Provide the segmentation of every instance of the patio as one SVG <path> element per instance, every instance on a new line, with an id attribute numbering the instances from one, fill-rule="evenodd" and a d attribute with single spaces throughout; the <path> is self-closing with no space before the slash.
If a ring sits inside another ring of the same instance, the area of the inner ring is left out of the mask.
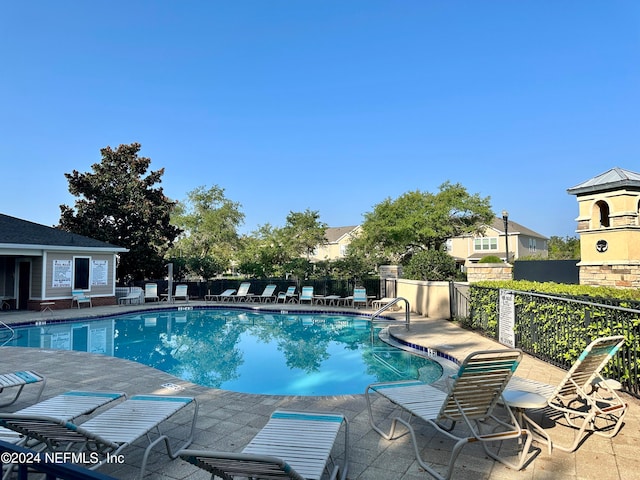
<path id="1" fill-rule="evenodd" d="M 192 448 L 239 451 L 267 421 L 274 409 L 299 409 L 339 411 L 347 416 L 350 422 L 351 443 L 349 477 L 353 480 L 409 480 L 430 478 L 417 467 L 408 435 L 392 441 L 384 440 L 370 428 L 363 395 L 324 397 L 293 397 L 252 395 L 200 387 L 149 367 L 125 360 L 79 352 L 1 347 L 2 371 L 19 370 L 27 367 L 46 375 L 48 380 L 44 398 L 73 389 L 121 390 L 131 395 L 145 393 L 175 394 L 195 396 L 200 404 L 198 428 Z M 591 436 L 573 455 L 556 450 L 550 456 L 544 447 L 536 460 L 523 471 L 515 472 L 488 458 L 479 445 L 471 444 L 464 449 L 458 460 L 454 478 L 493 479 L 636 479 L 640 470 L 640 460 L 637 456 L 637 446 L 640 442 L 640 401 L 623 393 L 623 397 L 630 405 L 623 428 L 614 439 Z M 494 341 L 459 328 L 449 321 L 423 318 L 413 315 L 408 333 L 401 325 L 396 332 L 415 343 L 438 349 L 462 360 L 471 351 L 500 347 Z M 180 460 L 169 460 L 163 448 L 157 448 L 151 456 L 145 479 L 206 479 L 209 475 Z M 8 324 L 37 320 L 108 315 L 141 308 L 133 306 L 106 306 L 80 310 L 57 310 L 53 312 L 1 312 L 0 320 Z M 423 457 L 437 465 L 442 463 L 447 456 L 451 442 L 427 427 L 419 427 L 418 431 Z M 519 376 L 552 383 L 560 381 L 565 371 L 526 355 L 517 372 Z M 135 478 L 143 449 L 135 446 L 125 451 L 125 465 L 104 465 L 99 471 L 120 478 Z M 7 409 L 14 411 L 31 403 L 31 394 L 28 389 L 18 402 Z M 374 405 L 378 414 L 390 416 L 393 412 L 387 403 L 377 401 Z M 187 427 L 179 422 L 174 425 L 176 437 Z M 553 435 L 571 435 L 569 429 L 564 428 Z M 204 303 L 191 301 L 189 307 Z"/>

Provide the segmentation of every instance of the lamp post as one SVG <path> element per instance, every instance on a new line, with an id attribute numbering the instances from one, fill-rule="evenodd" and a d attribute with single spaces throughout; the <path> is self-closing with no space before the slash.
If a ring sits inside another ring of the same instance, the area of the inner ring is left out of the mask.
<path id="1" fill-rule="evenodd" d="M 509 263 L 509 255 L 508 234 L 508 212 L 505 210 L 502 211 L 502 216 L 504 224 L 505 238 L 505 249 L 506 263 Z"/>

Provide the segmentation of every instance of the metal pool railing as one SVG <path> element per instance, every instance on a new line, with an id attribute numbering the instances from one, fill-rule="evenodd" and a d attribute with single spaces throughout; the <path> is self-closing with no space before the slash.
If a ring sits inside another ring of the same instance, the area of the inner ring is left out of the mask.
<path id="1" fill-rule="evenodd" d="M 410 305 L 408 300 L 402 297 L 397 297 L 387 304 L 383 306 L 371 315 L 371 322 L 373 323 L 374 319 L 382 313 L 387 310 L 401 301 L 404 301 L 405 305 L 405 328 L 409 331 L 410 321 Z"/>
<path id="2" fill-rule="evenodd" d="M 0 346 L 3 346 L 7 344 L 15 337 L 15 333 L 14 329 L 1 320 L 0 321 Z M 7 333 L 9 337 L 5 338 L 5 336 Z"/>

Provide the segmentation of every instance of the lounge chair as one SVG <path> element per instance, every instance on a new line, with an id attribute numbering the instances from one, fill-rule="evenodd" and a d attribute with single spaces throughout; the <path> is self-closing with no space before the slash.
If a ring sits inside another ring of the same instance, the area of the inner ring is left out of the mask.
<path id="1" fill-rule="evenodd" d="M 275 290 L 277 286 L 273 284 L 268 284 L 265 288 L 262 293 L 262 294 L 254 296 L 252 299 L 254 301 L 258 301 L 262 303 L 269 303 L 274 301 L 276 297 L 275 294 Z"/>
<path id="2" fill-rule="evenodd" d="M 167 436 L 160 431 L 161 424 L 189 406 L 194 406 L 189 433 L 181 446 L 177 450 L 188 447 L 192 442 L 198 410 L 198 406 L 194 398 L 153 395 L 136 395 L 88 420 L 80 425 L 48 415 L 0 414 L 0 425 L 24 435 L 28 440 L 32 439 L 39 442 L 46 447 L 44 451 L 69 451 L 86 454 L 92 463 L 85 466 L 93 470 L 105 463 L 137 440 L 146 438 L 149 443 L 145 450 L 141 463 L 139 478 L 144 477 L 148 457 L 153 447 L 164 441 L 169 456 L 174 460 L 176 456 Z"/>
<path id="3" fill-rule="evenodd" d="M 498 456 L 488 449 L 487 442 L 494 442 L 509 439 L 517 439 L 526 436 L 526 441 L 522 450 L 528 452 L 532 439 L 531 435 L 520 427 L 513 413 L 507 408 L 509 420 L 502 420 L 494 415 L 494 411 L 500 400 L 503 391 L 522 357 L 522 351 L 510 349 L 472 352 L 461 365 L 456 375 L 448 379 L 448 391 L 444 392 L 430 385 L 417 381 L 401 381 L 371 384 L 365 390 L 370 422 L 373 429 L 387 440 L 393 439 L 397 423 L 401 423 L 407 427 L 411 437 L 416 458 L 420 466 L 435 478 L 446 479 L 451 477 L 456 460 L 463 447 L 468 443 L 480 441 L 488 455 L 510 467 L 519 470 L 527 460 L 523 454 L 518 464 L 514 464 Z M 456 441 L 451 453 L 448 468 L 442 475 L 422 459 L 414 430 L 408 420 L 413 416 L 425 421 L 439 432 Z M 409 419 L 394 417 L 388 434 L 374 422 L 372 406 L 372 393 L 377 393 L 399 407 L 409 415 Z M 496 427 L 486 433 L 481 432 L 480 422 L 485 422 L 491 418 Z M 464 432 L 454 429 L 456 422 L 464 422 L 466 428 Z"/>
<path id="4" fill-rule="evenodd" d="M 205 295 L 205 302 L 212 301 L 224 301 L 232 298 L 236 291 L 236 289 L 227 289 L 221 293 L 216 295 L 210 294 Z"/>
<path id="5" fill-rule="evenodd" d="M 599 338 L 591 342 L 584 350 L 559 384 L 555 386 L 514 376 L 510 381 L 504 393 L 504 399 L 509 406 L 514 409 L 535 434 L 535 439 L 548 446 L 549 452 L 554 448 L 567 452 L 574 452 L 588 435 L 593 434 L 610 438 L 616 435 L 621 428 L 628 405 L 622 401 L 610 383 L 601 376 L 601 371 L 617 352 L 624 343 L 624 336 L 612 336 Z M 578 431 L 570 444 L 559 444 L 537 423 L 526 414 L 527 409 L 544 409 L 544 416 L 552 420 L 565 419 L 560 423 Z"/>
<path id="6" fill-rule="evenodd" d="M 145 285 L 145 292 L 144 299 L 145 297 L 145 302 L 149 301 L 151 302 L 160 301 L 160 298 L 158 294 L 158 288 L 156 283 L 148 283 L 146 284 Z"/>
<path id="7" fill-rule="evenodd" d="M 22 415 L 31 416 L 46 415 L 64 421 L 72 421 L 78 418 L 92 413 L 99 408 L 126 397 L 125 393 L 119 392 L 101 392 L 79 391 L 69 391 L 22 409 L 13 413 Z M 0 440 L 12 443 L 24 443 L 27 438 L 16 432 L 5 428 L 0 428 Z M 0 424 L 4 415 L 0 413 Z"/>
<path id="8" fill-rule="evenodd" d="M 297 297 L 296 291 L 296 287 L 294 286 L 289 286 L 286 291 L 287 292 L 279 292 L 276 299 L 276 303 L 279 303 L 282 299 L 282 303 L 294 303 Z"/>
<path id="9" fill-rule="evenodd" d="M 250 282 L 244 282 L 239 286 L 238 291 L 236 294 L 231 296 L 234 302 L 238 302 L 244 300 L 248 300 L 249 296 L 249 290 L 251 285 Z"/>
<path id="10" fill-rule="evenodd" d="M 377 310 L 387 305 L 393 301 L 397 299 L 393 297 L 385 297 L 380 299 L 374 300 L 372 302 L 372 308 Z"/>
<path id="11" fill-rule="evenodd" d="M 340 464 L 334 464 L 330 472 L 330 479 L 346 478 L 348 471 L 348 424 L 344 415 L 333 413 L 323 413 L 275 411 L 265 426 L 244 449 L 241 453 L 232 453 L 208 451 L 186 450 L 179 452 L 181 458 L 211 473 L 213 479 L 217 476 L 226 479 L 231 479 L 237 476 L 255 478 L 313 480 L 319 480 L 328 466 L 333 447 L 341 427 L 344 423 L 344 458 Z"/>
<path id="12" fill-rule="evenodd" d="M 80 308 L 81 304 L 88 304 L 92 308 L 92 301 L 90 296 L 86 294 L 83 290 L 72 290 L 72 295 L 71 308 L 74 304 L 74 301 L 78 309 Z"/>
<path id="13" fill-rule="evenodd" d="M 17 390 L 13 397 L 0 403 L 0 407 L 8 406 L 16 402 L 26 385 L 35 384 L 39 385 L 35 402 L 38 402 L 46 384 L 46 380 L 44 376 L 32 371 L 18 371 L 8 373 L 0 374 L 0 394 L 6 389 L 16 388 Z"/>
<path id="14" fill-rule="evenodd" d="M 368 300 L 366 290 L 365 288 L 354 288 L 354 294 L 351 300 L 351 304 L 354 308 L 359 305 L 363 305 L 364 307 L 368 307 Z"/>
<path id="15" fill-rule="evenodd" d="M 298 301 L 300 303 L 307 301 L 311 304 L 313 304 L 314 298 L 314 287 L 312 286 L 303 286 Z"/>
<path id="16" fill-rule="evenodd" d="M 188 287 L 186 284 L 179 284 L 181 285 L 176 285 L 173 300 L 182 299 L 186 301 L 187 303 L 189 302 Z"/>
<path id="17" fill-rule="evenodd" d="M 118 298 L 118 305 L 135 304 L 141 304 L 143 296 L 141 287 L 131 287 L 131 291 L 124 296 Z"/>

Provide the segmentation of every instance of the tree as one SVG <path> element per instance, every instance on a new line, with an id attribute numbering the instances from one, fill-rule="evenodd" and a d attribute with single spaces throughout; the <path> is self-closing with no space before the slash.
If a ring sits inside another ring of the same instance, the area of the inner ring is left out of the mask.
<path id="1" fill-rule="evenodd" d="M 285 249 L 284 244 L 284 236 L 281 229 L 275 228 L 268 224 L 259 227 L 259 228 L 250 235 L 241 238 L 240 249 L 237 256 L 238 260 L 238 271 L 243 274 L 261 278 L 271 277 L 280 275 L 281 276 L 285 274 L 284 265 L 290 258 Z"/>
<path id="2" fill-rule="evenodd" d="M 455 280 L 460 275 L 454 258 L 444 251 L 436 250 L 424 250 L 414 254 L 408 262 L 404 269 L 404 277 L 408 279 L 430 281 L 444 281 Z"/>
<path id="3" fill-rule="evenodd" d="M 325 232 L 327 228 L 327 224 L 320 221 L 320 216 L 318 212 L 307 209 L 303 212 L 290 212 L 287 217 L 283 232 L 287 241 L 287 246 L 293 256 L 304 256 L 308 259 L 315 248 L 319 245 L 326 243 Z"/>
<path id="4" fill-rule="evenodd" d="M 142 146 L 136 142 L 129 145 L 120 145 L 115 151 L 110 147 L 100 149 L 102 161 L 91 166 L 93 173 L 79 173 L 76 169 L 71 173 L 65 173 L 71 194 L 79 198 L 72 207 L 60 204 L 61 214 L 59 228 L 126 248 L 130 251 L 121 255 L 117 273 L 119 281 L 138 280 L 162 275 L 164 271 L 164 255 L 180 232 L 179 228 L 170 224 L 170 215 L 176 204 L 165 196 L 162 188 L 154 186 L 160 183 L 164 170 L 148 171 L 152 159 L 137 156 Z"/>
<path id="5" fill-rule="evenodd" d="M 373 212 L 365 213 L 365 220 L 362 226 L 363 234 L 351 245 L 359 250 L 374 252 L 378 258 L 395 263 L 406 263 L 414 253 L 425 250 L 442 250 L 447 239 L 464 234 L 479 233 L 485 225 L 489 224 L 494 217 L 488 197 L 482 199 L 478 194 L 470 195 L 462 185 L 445 182 L 439 188 L 439 192 L 434 194 L 417 190 L 405 193 L 395 200 L 388 198 L 375 206 Z"/>
<path id="6" fill-rule="evenodd" d="M 183 230 L 183 234 L 176 244 L 172 251 L 174 256 L 184 256 L 187 260 L 187 264 L 192 272 L 206 279 L 210 278 L 228 268 L 237 248 L 239 238 L 237 232 L 237 227 L 243 223 L 244 215 L 240 209 L 240 204 L 227 199 L 224 194 L 224 189 L 215 185 L 207 189 L 202 185 L 187 193 L 187 199 L 177 204 L 172 217 L 172 223 Z"/>
<path id="7" fill-rule="evenodd" d="M 283 276 L 289 273 L 301 278 L 308 278 L 313 271 L 313 266 L 308 259 L 316 246 L 326 242 L 325 235 L 327 225 L 319 220 L 319 212 L 307 210 L 303 212 L 290 212 L 286 219 L 285 226 L 280 228 L 267 224 L 260 227 L 249 236 L 242 239 L 242 248 L 238 255 L 238 270 L 242 273 L 262 277 L 267 277 L 277 275 Z"/>
<path id="8" fill-rule="evenodd" d="M 581 258 L 580 245 L 580 239 L 577 237 L 573 237 L 567 236 L 563 238 L 558 236 L 552 236 L 548 243 L 548 259 L 553 260 L 564 260 L 579 259 Z"/>

